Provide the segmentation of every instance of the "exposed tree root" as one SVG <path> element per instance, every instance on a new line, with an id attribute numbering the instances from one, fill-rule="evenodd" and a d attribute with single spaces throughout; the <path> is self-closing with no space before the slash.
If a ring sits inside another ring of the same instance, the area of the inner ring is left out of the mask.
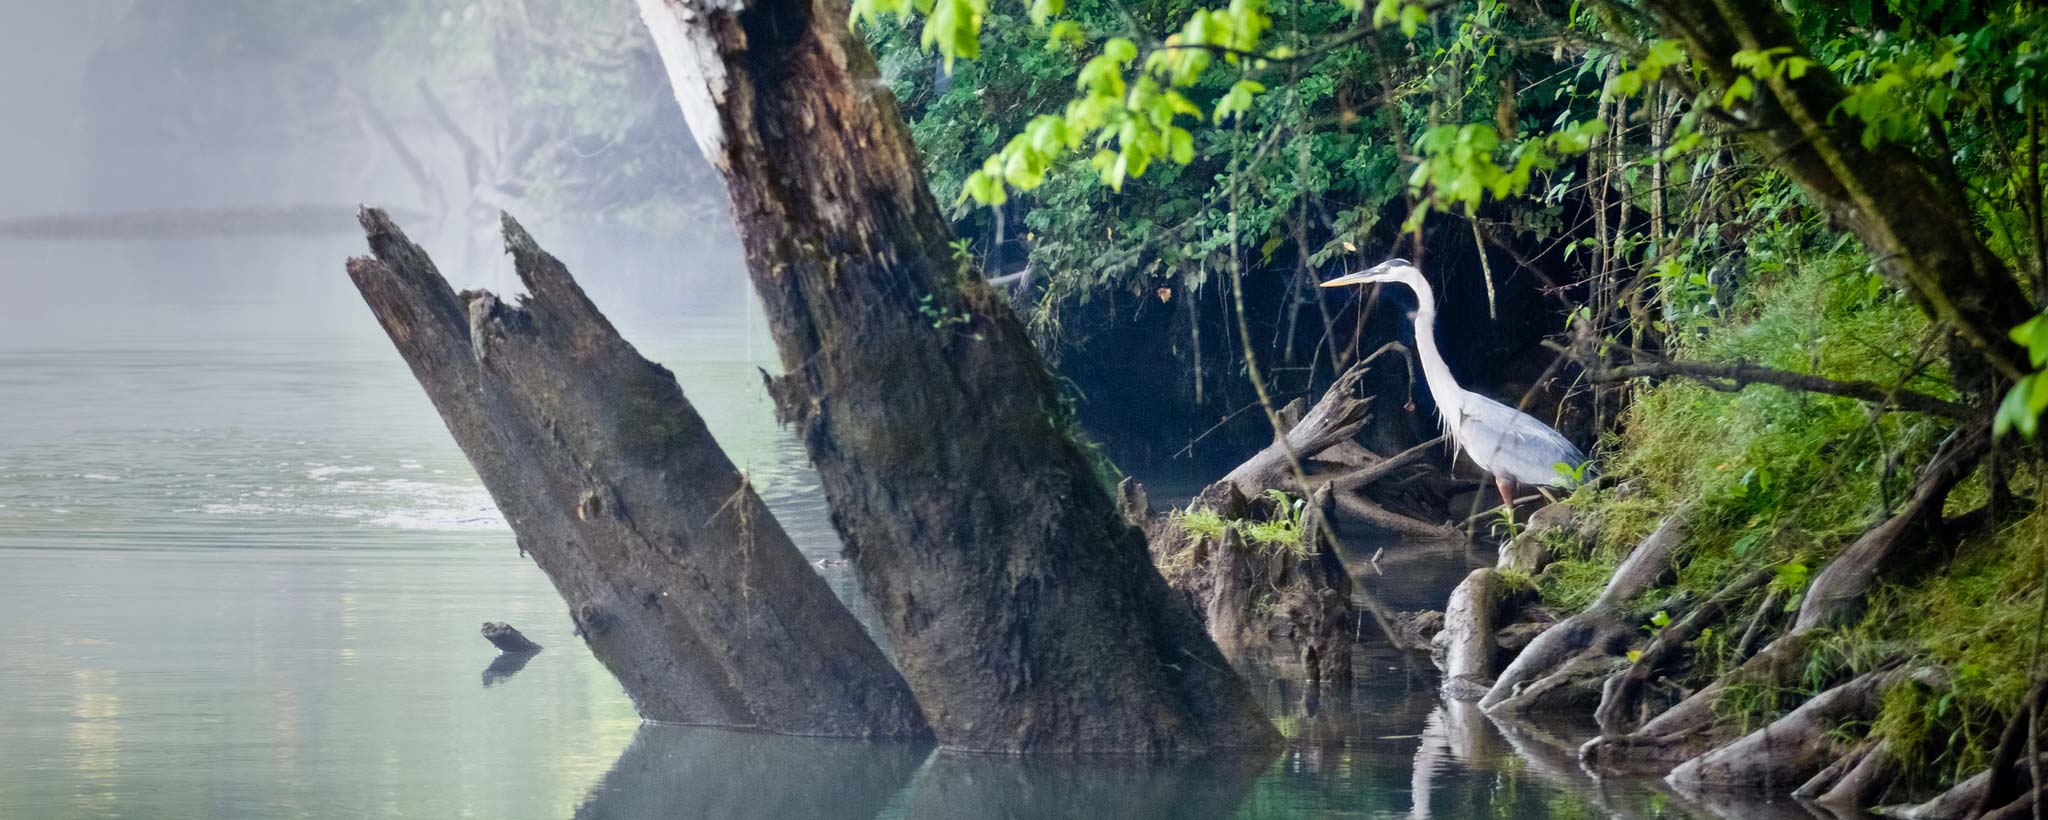
<path id="1" fill-rule="evenodd" d="M 1942 509 L 1950 491 L 1972 472 L 1989 448 L 1988 433 L 1981 427 L 1969 427 L 1951 436 L 1920 475 L 1911 497 L 1899 511 L 1873 528 L 1832 559 L 1810 583 L 1791 631 L 1798 632 L 1817 626 L 1847 621 L 1860 613 L 1864 598 L 1875 579 L 1919 555 L 1916 548 L 1936 540 L 1930 537 L 1942 522 Z"/>
<path id="2" fill-rule="evenodd" d="M 1479 704 L 1490 713 L 1514 714 L 1542 705 L 1582 699 L 1588 674 L 1607 675 L 1635 627 L 1622 620 L 1628 601 L 1645 591 L 1670 569 L 1671 552 L 1684 540 L 1687 530 L 1687 511 L 1682 510 L 1667 516 L 1655 531 L 1637 546 L 1615 571 L 1601 594 L 1587 609 L 1563 620 L 1537 637 L 1504 671 Z M 1594 683 L 1586 706 L 1598 699 L 1598 683 Z"/>
<path id="3" fill-rule="evenodd" d="M 1967 818 L 1985 818 L 2002 816 L 2008 819 L 2031 816 L 2035 792 L 2030 767 L 2020 760 L 2014 760 L 1998 769 L 2008 775 L 2016 788 L 2004 798 L 1991 798 L 1988 792 L 1993 771 L 1988 769 L 1959 782 L 1943 793 L 1918 804 L 1886 806 L 1879 811 L 1886 816 L 1912 820 L 1963 820 Z M 1999 801 L 1988 807 L 1982 805 L 1992 799 Z"/>
<path id="4" fill-rule="evenodd" d="M 1596 737 L 1581 748 L 1582 762 L 1591 770 L 1604 773 L 1640 773 L 1667 769 L 1706 750 L 1723 738 L 1713 734 L 1715 704 L 1729 687 L 1754 684 L 1778 685 L 1794 679 L 1804 667 L 1809 634 L 1801 633 L 1784 635 L 1733 670 L 1644 724 L 1634 734 Z"/>
<path id="5" fill-rule="evenodd" d="M 1983 794 L 1973 807 L 1973 814 L 1989 814 L 1994 808 L 2008 804 L 2025 794 L 2032 782 L 2033 768 L 2016 765 L 2026 752 L 2033 719 L 2048 700 L 2048 676 L 2037 681 L 2023 700 L 2018 712 L 2002 733 L 1999 744 L 1987 772 L 1988 777 Z"/>
<path id="6" fill-rule="evenodd" d="M 1696 794 L 1719 790 L 1776 792 L 1799 786 L 1820 773 L 1839 752 L 1838 743 L 1832 736 L 1833 728 L 1846 721 L 1867 719 L 1875 714 L 1880 694 L 1904 676 L 1897 668 L 1866 673 L 1813 697 L 1800 707 L 1738 740 L 1682 763 L 1665 780 L 1681 793 Z"/>
<path id="7" fill-rule="evenodd" d="M 1466 701 L 1481 698 L 1493 683 L 1497 647 L 1495 633 L 1506 591 L 1498 572 L 1490 568 L 1480 568 L 1472 571 L 1451 594 L 1444 613 L 1444 627 L 1432 640 L 1442 651 L 1443 688 L 1446 696 L 1454 700 Z"/>
<path id="8" fill-rule="evenodd" d="M 1720 618 L 1726 609 L 1775 577 L 1775 569 L 1765 568 L 1750 573 L 1692 609 L 1684 616 L 1659 631 L 1626 670 L 1608 679 L 1603 686 L 1601 700 L 1595 716 L 1603 734 L 1620 734 L 1631 730 L 1650 717 L 1642 713 L 1644 687 L 1677 662 L 1685 643 L 1697 637 L 1703 629 Z"/>

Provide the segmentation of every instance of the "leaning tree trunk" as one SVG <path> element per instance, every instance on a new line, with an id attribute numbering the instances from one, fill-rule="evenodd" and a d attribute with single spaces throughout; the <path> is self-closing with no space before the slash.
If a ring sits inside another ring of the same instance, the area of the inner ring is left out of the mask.
<path id="1" fill-rule="evenodd" d="M 723 453 L 668 371 L 642 358 L 592 305 L 564 268 L 507 216 L 504 239 L 530 296 L 516 308 L 485 292 L 454 293 L 426 255 L 378 210 L 360 215 L 374 256 L 350 259 L 347 270 L 510 522 L 523 552 L 533 557 L 568 603 L 572 617 L 591 650 L 619 679 L 644 718 L 666 722 L 746 727 L 791 734 L 872 737 L 924 737 L 928 729 L 908 688 L 868 636 L 798 551 L 744 477 Z"/>
<path id="2" fill-rule="evenodd" d="M 771 383 L 781 418 L 795 426 L 816 468 L 853 567 L 893 638 L 902 670 L 944 745 L 977 750 L 1178 753 L 1273 745 L 1278 735 L 1189 608 L 1172 595 L 1149 561 L 1143 535 L 1122 518 L 1092 459 L 1075 441 L 1059 392 L 1014 314 L 953 255 L 951 230 L 935 204 L 906 129 L 841 0 L 640 0 L 639 4 L 698 145 L 725 177 L 752 274 L 787 374 Z"/>

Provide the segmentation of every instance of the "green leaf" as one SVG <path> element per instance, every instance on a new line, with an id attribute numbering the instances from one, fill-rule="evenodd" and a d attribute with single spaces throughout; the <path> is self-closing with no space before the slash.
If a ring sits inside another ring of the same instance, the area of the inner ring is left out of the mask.
<path id="1" fill-rule="evenodd" d="M 1043 26 L 1051 17 L 1061 14 L 1064 9 L 1064 0 L 1032 0 L 1029 12 L 1030 20 L 1034 26 Z"/>
<path id="2" fill-rule="evenodd" d="M 1723 95 L 1721 101 L 1721 107 L 1726 108 L 1732 108 L 1736 102 L 1751 99 L 1754 92 L 1754 83 L 1748 75 L 1738 75 Z"/>

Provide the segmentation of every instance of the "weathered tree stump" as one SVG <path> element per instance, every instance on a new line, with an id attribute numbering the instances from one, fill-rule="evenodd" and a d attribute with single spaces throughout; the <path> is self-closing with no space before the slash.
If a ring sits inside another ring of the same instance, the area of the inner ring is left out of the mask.
<path id="1" fill-rule="evenodd" d="M 1088 453 L 1074 438 L 1056 383 L 1005 300 L 954 255 L 951 228 L 934 200 L 913 142 L 841 0 L 640 0 L 639 4 L 691 131 L 727 184 L 740 237 L 786 373 L 771 383 L 780 418 L 795 428 L 815 466 L 852 566 L 891 637 L 902 670 L 943 745 L 970 750 L 1188 754 L 1230 748 L 1271 748 L 1279 739 L 1260 705 L 1149 561 L 1143 535 L 1126 521 Z"/>
<path id="2" fill-rule="evenodd" d="M 532 556 L 565 599 L 584 642 L 620 681 L 644 718 L 668 722 L 721 725 L 805 735 L 919 737 L 928 731 L 910 692 L 873 642 L 806 561 L 713 438 L 668 371 L 642 358 L 593 306 L 563 267 L 506 216 L 505 241 L 530 296 L 515 308 L 486 292 L 454 293 L 429 258 L 378 210 L 360 214 L 374 256 L 350 259 L 347 270 L 514 529 L 523 552 Z"/>

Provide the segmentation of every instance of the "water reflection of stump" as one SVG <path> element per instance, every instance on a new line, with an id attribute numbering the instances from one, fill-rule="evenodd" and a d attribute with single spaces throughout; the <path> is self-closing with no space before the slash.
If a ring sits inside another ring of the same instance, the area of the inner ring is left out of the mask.
<path id="1" fill-rule="evenodd" d="M 530 652 L 505 652 L 498 655 L 482 672 L 482 686 L 488 688 L 509 678 L 523 669 L 539 650 L 535 650 Z"/>
<path id="2" fill-rule="evenodd" d="M 630 820 L 684 817 L 719 818 L 723 820 L 784 820 L 790 817 L 823 820 L 872 820 L 904 786 L 929 753 L 928 745 L 768 735 L 716 728 L 646 724 L 639 729 L 633 741 L 575 813 L 576 820 Z"/>
<path id="3" fill-rule="evenodd" d="M 1232 816 L 1270 762 L 1268 755 L 1220 755 L 1189 762 L 1159 762 L 1117 757 L 1015 757 L 939 752 L 913 785 L 905 820 L 955 820 L 959 818 L 1004 818 L 1008 820 L 1078 820 L 1085 818 L 1117 818 L 1121 820 L 1207 820 Z"/>

